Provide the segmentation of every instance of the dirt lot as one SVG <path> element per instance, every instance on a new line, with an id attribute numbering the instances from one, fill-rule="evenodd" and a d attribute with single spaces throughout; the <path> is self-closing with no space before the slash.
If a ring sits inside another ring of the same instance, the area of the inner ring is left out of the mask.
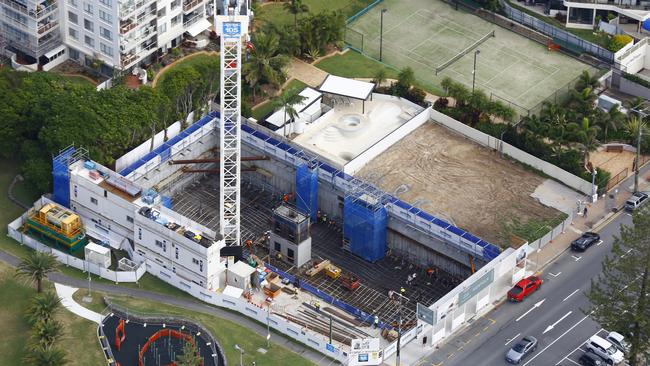
<path id="1" fill-rule="evenodd" d="M 530 195 L 545 179 L 508 160 L 500 159 L 496 153 L 434 123 L 426 123 L 366 165 L 357 175 L 374 183 L 384 190 L 428 212 L 448 221 L 490 242 L 501 245 L 509 243 L 509 236 L 505 225 L 525 226 L 558 217 L 560 212 L 537 202 Z"/>
<path id="2" fill-rule="evenodd" d="M 595 151 L 590 153 L 589 158 L 592 163 L 598 168 L 606 170 L 611 173 L 612 178 L 627 168 L 627 176 L 632 175 L 634 171 L 633 170 L 635 157 L 635 153 L 628 151 L 614 152 L 612 151 L 608 152 L 604 150 L 600 151 Z"/>

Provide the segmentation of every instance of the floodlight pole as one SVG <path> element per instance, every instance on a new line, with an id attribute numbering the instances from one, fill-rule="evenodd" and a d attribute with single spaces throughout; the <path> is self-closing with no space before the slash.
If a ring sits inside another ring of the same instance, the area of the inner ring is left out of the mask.
<path id="1" fill-rule="evenodd" d="M 383 17 L 385 12 L 387 12 L 387 10 L 388 9 L 384 8 L 380 11 L 380 36 L 379 55 L 379 59 L 380 63 L 382 61 L 383 41 Z"/>
<path id="2" fill-rule="evenodd" d="M 473 71 L 472 74 L 472 93 L 474 93 L 475 87 L 476 70 L 477 58 L 478 54 L 480 54 L 480 50 L 478 48 L 474 53 Z"/>

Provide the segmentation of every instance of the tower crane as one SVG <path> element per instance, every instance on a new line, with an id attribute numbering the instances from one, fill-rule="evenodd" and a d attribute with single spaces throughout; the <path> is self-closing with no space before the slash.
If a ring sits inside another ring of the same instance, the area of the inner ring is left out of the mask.
<path id="1" fill-rule="evenodd" d="M 248 37 L 249 22 L 251 13 L 250 8 L 250 0 L 215 0 L 223 7 L 215 9 L 215 31 L 220 37 L 221 98 L 220 129 L 220 166 L 222 170 L 220 177 L 220 232 L 227 246 L 240 244 L 240 183 L 241 169 L 240 165 L 241 155 L 241 58 L 242 44 Z"/>

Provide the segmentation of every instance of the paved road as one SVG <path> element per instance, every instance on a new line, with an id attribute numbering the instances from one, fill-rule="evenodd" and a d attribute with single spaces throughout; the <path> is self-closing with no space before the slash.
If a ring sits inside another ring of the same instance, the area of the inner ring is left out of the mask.
<path id="1" fill-rule="evenodd" d="M 544 282 L 541 289 L 521 303 L 504 303 L 484 317 L 489 320 L 488 326 L 477 330 L 478 326 L 473 326 L 440 350 L 427 357 L 421 364 L 467 366 L 471 365 L 492 366 L 507 365 L 504 358 L 506 352 L 516 341 L 525 335 L 532 335 L 540 341 L 537 351 L 522 362 L 521 365 L 530 366 L 574 365 L 581 353 L 578 349 L 587 338 L 602 330 L 600 325 L 587 316 L 584 311 L 590 306 L 584 294 L 590 285 L 590 280 L 600 273 L 602 259 L 610 252 L 613 241 L 613 236 L 618 234 L 621 224 L 631 225 L 632 219 L 627 213 L 619 213 L 599 229 L 602 240 L 601 244 L 592 247 L 584 253 L 565 252 L 547 267 L 542 275 Z M 529 258 L 535 262 L 535 253 Z M 457 349 L 450 352 L 449 347 Z"/>

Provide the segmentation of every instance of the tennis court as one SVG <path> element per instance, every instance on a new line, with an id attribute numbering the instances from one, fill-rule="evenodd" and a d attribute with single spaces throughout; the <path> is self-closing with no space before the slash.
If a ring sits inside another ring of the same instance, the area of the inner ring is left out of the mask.
<path id="1" fill-rule="evenodd" d="M 516 104 L 519 113 L 534 106 L 574 79 L 584 70 L 595 72 L 594 68 L 561 53 L 548 51 L 547 47 L 493 24 L 463 10 L 456 10 L 451 6 L 439 0 L 386 0 L 349 24 L 345 41 L 373 58 L 379 59 L 380 11 L 386 9 L 383 19 L 383 62 L 400 69 L 406 66 L 412 66 L 420 82 L 439 87 L 441 80 L 447 76 L 471 88 L 475 43 L 485 37 L 486 40 L 476 47 L 480 52 L 477 58 L 476 86 L 495 98 L 500 97 Z M 467 54 L 436 75 L 436 68 L 450 60 L 467 48 L 471 48 Z M 496 37 L 486 37 L 493 30 Z"/>

